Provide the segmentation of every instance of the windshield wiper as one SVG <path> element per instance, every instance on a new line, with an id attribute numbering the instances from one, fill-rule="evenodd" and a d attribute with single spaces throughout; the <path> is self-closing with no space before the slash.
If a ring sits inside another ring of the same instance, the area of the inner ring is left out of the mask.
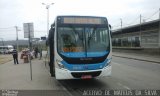
<path id="1" fill-rule="evenodd" d="M 94 36 L 96 31 L 97 27 L 95 26 L 91 35 L 90 36 L 89 38 L 88 36 L 88 46 L 90 44 L 90 40 L 93 39 Z"/>

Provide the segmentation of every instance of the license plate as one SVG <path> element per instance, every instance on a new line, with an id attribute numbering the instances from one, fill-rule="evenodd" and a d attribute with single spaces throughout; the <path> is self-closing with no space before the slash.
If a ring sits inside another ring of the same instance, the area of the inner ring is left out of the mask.
<path id="1" fill-rule="evenodd" d="M 91 79 L 93 77 L 90 75 L 83 75 L 82 74 L 81 79 Z"/>

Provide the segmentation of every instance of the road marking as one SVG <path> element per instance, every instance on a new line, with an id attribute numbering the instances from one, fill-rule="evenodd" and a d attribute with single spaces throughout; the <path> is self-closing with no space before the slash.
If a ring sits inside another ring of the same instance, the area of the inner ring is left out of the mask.
<path id="1" fill-rule="evenodd" d="M 120 56 L 113 55 L 111 56 L 122 58 L 131 59 L 139 61 L 150 62 L 153 64 L 155 63 L 156 64 L 160 64 L 160 61 L 155 60 L 157 61 L 153 60 L 151 60 L 139 58 L 132 57 Z"/>
<path id="2" fill-rule="evenodd" d="M 129 87 L 125 86 L 122 86 L 128 90 L 131 90 Z"/>
<path id="3" fill-rule="evenodd" d="M 123 87 L 128 90 L 132 90 L 130 88 L 118 82 L 117 84 Z"/>

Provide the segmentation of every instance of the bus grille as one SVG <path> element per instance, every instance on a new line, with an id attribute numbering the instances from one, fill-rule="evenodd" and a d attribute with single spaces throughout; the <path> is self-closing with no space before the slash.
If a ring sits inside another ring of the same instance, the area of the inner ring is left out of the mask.
<path id="1" fill-rule="evenodd" d="M 93 77 L 99 76 L 101 72 L 102 71 L 96 71 L 94 72 L 73 72 L 71 73 L 74 78 L 80 78 L 84 75 L 91 75 Z"/>

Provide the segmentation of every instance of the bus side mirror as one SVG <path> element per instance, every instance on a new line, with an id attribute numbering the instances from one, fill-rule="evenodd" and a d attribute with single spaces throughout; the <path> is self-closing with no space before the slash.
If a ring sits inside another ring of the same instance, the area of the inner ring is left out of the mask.
<path id="1" fill-rule="evenodd" d="M 112 27 L 109 23 L 109 29 L 111 37 L 112 37 L 112 30 L 111 32 Z"/>
<path id="2" fill-rule="evenodd" d="M 112 27 L 109 23 L 109 25 L 110 31 Z"/>

